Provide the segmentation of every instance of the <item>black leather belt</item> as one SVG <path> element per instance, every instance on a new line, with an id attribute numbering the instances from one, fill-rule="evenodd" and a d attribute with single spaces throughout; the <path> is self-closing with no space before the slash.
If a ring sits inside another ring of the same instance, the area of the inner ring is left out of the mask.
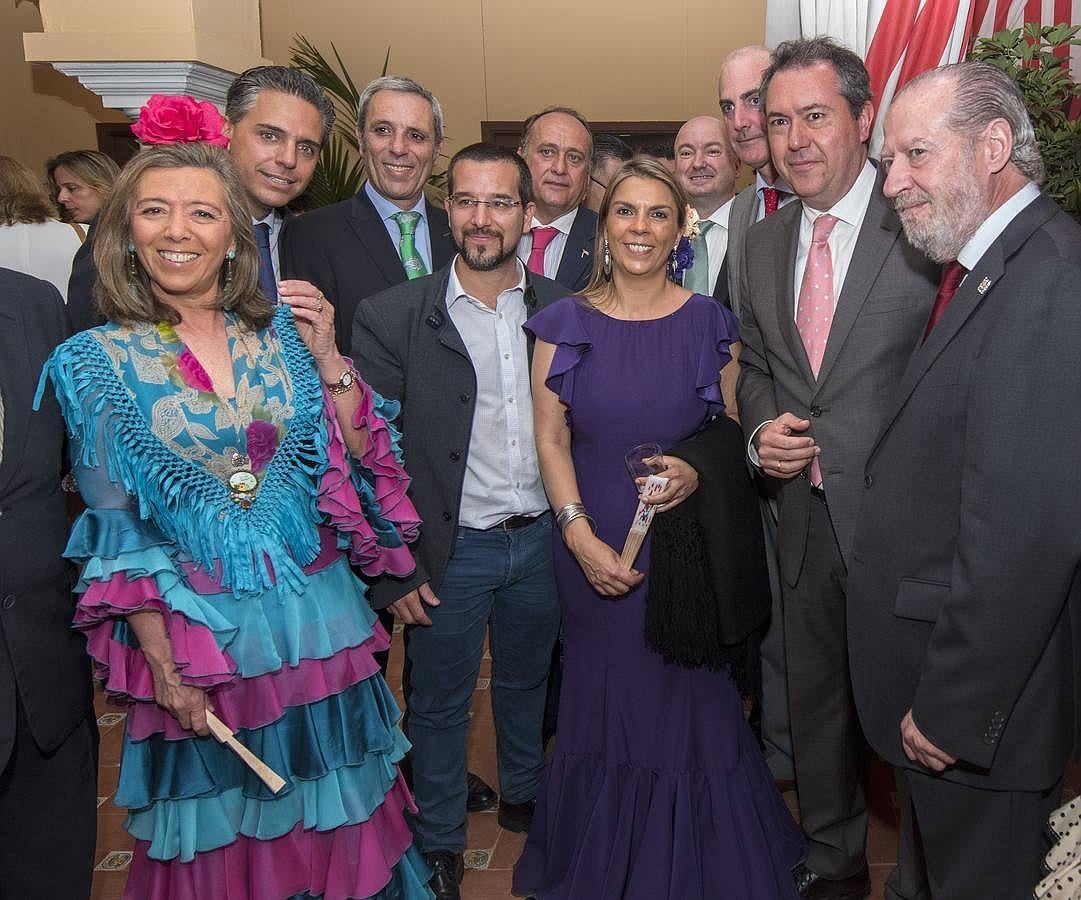
<path id="1" fill-rule="evenodd" d="M 827 503 L 826 493 L 822 487 L 817 487 L 812 485 L 810 488 L 811 496 L 826 505 Z"/>
<path id="2" fill-rule="evenodd" d="M 544 513 L 532 516 L 520 515 L 516 515 L 508 517 L 501 522 L 489 527 L 487 530 L 495 530 L 497 529 L 506 531 L 513 530 L 529 526 L 538 520 Z"/>

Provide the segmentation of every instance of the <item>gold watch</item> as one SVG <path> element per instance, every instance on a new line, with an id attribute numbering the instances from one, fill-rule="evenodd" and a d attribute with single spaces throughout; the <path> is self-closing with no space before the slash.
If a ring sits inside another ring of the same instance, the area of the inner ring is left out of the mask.
<path id="1" fill-rule="evenodd" d="M 331 383 L 327 383 L 328 390 L 333 397 L 338 397 L 347 393 L 352 389 L 359 379 L 359 374 L 352 368 L 347 368 L 339 377 L 336 382 Z"/>

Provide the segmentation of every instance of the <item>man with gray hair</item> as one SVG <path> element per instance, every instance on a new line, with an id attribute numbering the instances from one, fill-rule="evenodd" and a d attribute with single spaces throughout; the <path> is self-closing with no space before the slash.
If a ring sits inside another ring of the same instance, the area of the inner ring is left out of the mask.
<path id="1" fill-rule="evenodd" d="M 367 181 L 353 198 L 299 216 L 291 225 L 285 247 L 285 269 L 294 277 L 310 280 L 322 290 L 334 306 L 337 345 L 343 353 L 350 354 L 352 329 L 359 302 L 384 290 L 448 265 L 455 252 L 446 212 L 428 202 L 423 192 L 443 143 L 443 113 L 436 96 L 411 78 L 385 75 L 367 84 L 358 101 L 358 142 L 366 167 Z M 468 810 L 481 811 L 494 806 L 499 797 L 476 773 L 468 773 Z M 394 626 L 393 616 L 381 609 L 380 620 L 388 630 Z M 403 673 L 403 685 L 408 696 L 409 666 L 407 660 Z M 387 654 L 376 654 L 382 669 L 386 673 Z"/>
<path id="2" fill-rule="evenodd" d="M 899 865 L 887 884 L 887 898 L 1028 897 L 1041 876 L 1047 817 L 1060 798 L 1064 765 L 1078 751 L 1081 642 L 1081 473 L 1075 447 L 1081 426 L 1081 228 L 1038 188 L 1044 168 L 1020 91 L 1008 75 L 988 64 L 967 62 L 925 72 L 899 90 L 885 120 L 885 195 L 893 200 L 910 243 L 943 268 L 937 298 L 860 475 L 864 488 L 848 581 L 851 666 L 856 700 L 867 736 L 878 753 L 896 766 L 902 807 Z"/>
<path id="3" fill-rule="evenodd" d="M 260 256 L 260 287 L 270 299 L 277 301 L 282 274 L 279 256 L 288 206 L 308 188 L 322 147 L 334 122 L 335 111 L 329 99 L 311 78 L 298 70 L 280 66 L 261 66 L 246 70 L 235 79 L 227 93 L 224 132 L 230 141 L 229 151 L 248 197 L 252 212 L 253 227 Z M 294 293 L 307 291 L 311 286 L 294 285 Z"/>
<path id="4" fill-rule="evenodd" d="M 359 97 L 357 138 L 366 168 L 367 181 L 353 198 L 306 214 L 291 225 L 284 256 L 287 271 L 316 284 L 334 305 L 337 343 L 342 352 L 349 352 L 353 319 L 359 301 L 402 282 L 426 275 L 448 263 L 454 254 L 446 213 L 426 201 L 423 192 L 443 143 L 443 114 L 439 103 L 433 94 L 411 78 L 384 75 L 368 84 Z"/>

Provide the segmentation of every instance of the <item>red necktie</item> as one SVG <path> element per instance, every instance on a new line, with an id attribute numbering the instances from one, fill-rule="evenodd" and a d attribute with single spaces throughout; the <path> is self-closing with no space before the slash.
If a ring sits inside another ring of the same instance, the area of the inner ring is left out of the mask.
<path id="1" fill-rule="evenodd" d="M 550 226 L 537 226 L 532 229 L 532 246 L 527 265 L 528 269 L 533 273 L 543 276 L 545 272 L 544 260 L 546 248 L 559 233 L 557 228 Z"/>
<path id="2" fill-rule="evenodd" d="M 763 190 L 764 214 L 767 216 L 775 212 L 779 208 L 780 191 L 772 187 L 765 187 Z"/>
<path id="3" fill-rule="evenodd" d="M 924 334 L 925 341 L 946 309 L 968 271 L 963 265 L 956 261 L 952 261 L 943 266 L 941 280 Z"/>
<path id="4" fill-rule="evenodd" d="M 838 219 L 831 215 L 823 214 L 814 221 L 812 238 L 802 279 L 797 305 L 796 322 L 813 375 L 817 378 L 819 372 L 831 326 L 835 303 L 832 260 L 828 239 Z M 811 464 L 811 484 L 817 487 L 822 485 L 822 479 L 819 458 L 815 457 Z"/>

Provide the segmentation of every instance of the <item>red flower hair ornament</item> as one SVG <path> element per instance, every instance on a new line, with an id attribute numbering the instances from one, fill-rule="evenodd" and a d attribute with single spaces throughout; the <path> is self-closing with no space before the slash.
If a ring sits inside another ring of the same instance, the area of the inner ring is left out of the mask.
<path id="1" fill-rule="evenodd" d="M 144 144 L 155 144 L 201 142 L 227 148 L 229 141 L 222 131 L 225 120 L 214 105 L 208 101 L 198 101 L 188 95 L 166 95 L 154 94 L 141 109 L 138 119 L 131 126 L 132 133 Z"/>

